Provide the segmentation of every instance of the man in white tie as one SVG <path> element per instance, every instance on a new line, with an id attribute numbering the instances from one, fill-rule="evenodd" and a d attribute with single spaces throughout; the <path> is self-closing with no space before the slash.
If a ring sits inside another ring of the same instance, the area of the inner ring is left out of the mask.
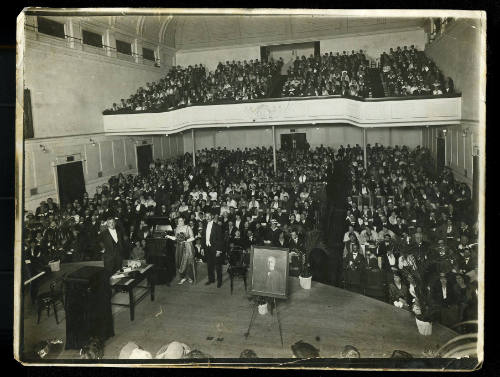
<path id="1" fill-rule="evenodd" d="M 206 215 L 207 224 L 202 234 L 203 238 L 202 244 L 205 249 L 205 255 L 207 263 L 208 275 L 208 280 L 204 285 L 209 285 L 215 282 L 215 272 L 217 275 L 217 287 L 220 288 L 222 284 L 222 265 L 224 261 L 223 249 L 224 243 L 222 231 L 221 227 L 213 220 L 213 216 L 209 211 Z"/>
<path id="2" fill-rule="evenodd" d="M 113 217 L 109 217 L 106 222 L 107 229 L 101 233 L 101 242 L 104 249 L 104 254 L 103 258 L 104 262 L 104 267 L 110 275 L 114 274 L 117 271 L 122 267 L 123 247 L 124 249 L 123 239 L 122 234 L 116 229 L 115 224 L 115 220 Z"/>

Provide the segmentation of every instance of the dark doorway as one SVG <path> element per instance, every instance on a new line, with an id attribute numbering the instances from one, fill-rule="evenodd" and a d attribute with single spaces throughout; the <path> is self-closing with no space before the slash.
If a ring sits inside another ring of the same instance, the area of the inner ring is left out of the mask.
<path id="1" fill-rule="evenodd" d="M 83 166 L 81 161 L 80 161 L 57 165 L 58 188 L 59 194 L 59 199 L 61 206 L 74 202 L 74 200 L 82 201 L 85 190 L 85 183 L 83 171 Z"/>
<path id="2" fill-rule="evenodd" d="M 321 54 L 320 49 L 320 41 L 315 41 L 314 44 L 314 56 L 316 57 L 320 57 Z"/>
<path id="3" fill-rule="evenodd" d="M 268 61 L 269 51 L 269 47 L 267 46 L 261 46 L 260 49 L 260 57 L 262 62 L 266 62 Z"/>
<path id="4" fill-rule="evenodd" d="M 138 174 L 141 175 L 146 175 L 149 170 L 149 165 L 153 162 L 153 158 L 152 145 L 143 145 L 141 146 L 137 146 L 137 158 Z"/>
<path id="5" fill-rule="evenodd" d="M 442 137 L 438 137 L 437 140 L 436 164 L 436 168 L 437 174 L 441 173 L 445 165 L 445 139 Z"/>
<path id="6" fill-rule="evenodd" d="M 307 144 L 306 133 L 294 133 L 290 134 L 281 134 L 281 149 L 286 151 L 297 150 L 303 150 L 307 148 Z"/>

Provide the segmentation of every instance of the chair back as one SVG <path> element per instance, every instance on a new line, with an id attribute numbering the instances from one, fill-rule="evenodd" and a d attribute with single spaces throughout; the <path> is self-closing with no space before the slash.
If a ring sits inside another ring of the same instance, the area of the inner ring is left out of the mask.
<path id="1" fill-rule="evenodd" d="M 234 246 L 230 249 L 228 257 L 229 267 L 234 268 L 247 267 L 248 266 L 247 255 L 247 254 L 243 248 L 239 246 Z"/>

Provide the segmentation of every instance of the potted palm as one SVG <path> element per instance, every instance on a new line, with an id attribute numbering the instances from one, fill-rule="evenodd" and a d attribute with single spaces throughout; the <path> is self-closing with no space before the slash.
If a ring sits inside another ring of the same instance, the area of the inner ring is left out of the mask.
<path id="1" fill-rule="evenodd" d="M 430 288 L 423 278 L 428 266 L 424 261 L 416 264 L 412 267 L 404 267 L 402 271 L 410 285 L 410 292 L 413 297 L 412 311 L 415 315 L 415 319 L 418 330 L 421 335 L 428 336 L 432 334 L 432 323 L 435 319 L 437 314 L 435 306 L 433 304 L 430 292 Z"/>
<path id="2" fill-rule="evenodd" d="M 311 251 L 315 248 L 324 248 L 322 240 L 322 235 L 320 231 L 315 229 L 306 233 L 304 244 L 304 252 L 300 254 L 301 265 L 299 277 L 299 281 L 302 288 L 307 289 L 311 289 L 312 276 L 312 272 L 310 262 L 310 257 Z"/>
<path id="3" fill-rule="evenodd" d="M 305 253 L 301 255 L 301 262 L 302 260 L 301 267 L 299 276 L 299 280 L 300 286 L 304 289 L 309 289 L 311 288 L 312 276 L 309 260 L 307 253 Z"/>

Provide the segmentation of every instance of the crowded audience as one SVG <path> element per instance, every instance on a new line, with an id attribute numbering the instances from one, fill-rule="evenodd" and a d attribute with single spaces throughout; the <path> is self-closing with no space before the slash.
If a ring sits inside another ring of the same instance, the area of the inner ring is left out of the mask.
<path id="1" fill-rule="evenodd" d="M 107 114 L 142 112 L 162 112 L 197 104 L 210 104 L 268 98 L 281 92 L 282 97 L 328 96 L 334 95 L 363 98 L 373 97 L 374 93 L 374 83 L 368 74 L 370 67 L 369 62 L 362 50 L 352 52 L 331 52 L 316 56 L 297 56 L 288 69 L 286 79 L 281 89 L 273 90 L 273 85 L 281 85 L 277 79 L 285 63 L 282 58 L 265 61 L 257 59 L 220 62 L 214 71 L 208 71 L 202 63 L 187 67 L 173 66 L 164 78 L 140 88 L 127 99 L 123 98 L 102 113 Z M 455 93 L 452 78 L 445 78 L 431 59 L 412 45 L 396 48 L 382 54 L 380 58 L 380 78 L 386 96 L 442 95 Z"/>
<path id="2" fill-rule="evenodd" d="M 439 175 L 435 175 L 429 151 L 418 147 L 412 151 L 405 147 L 385 148 L 377 144 L 367 148 L 368 162 L 367 170 L 363 166 L 363 152 L 360 147 L 349 150 L 345 155 L 351 165 L 352 188 L 348 191 L 345 223 L 344 246 L 344 276 L 347 287 L 353 270 L 361 275 L 376 272 L 387 282 L 386 300 L 398 308 L 413 310 L 417 305 L 415 282 L 407 272 L 414 270 L 421 272 L 423 288 L 429 291 L 436 319 L 443 324 L 450 326 L 464 320 L 476 319 L 477 313 L 477 248 L 478 226 L 473 214 L 470 188 L 465 184 L 455 180 L 450 169 L 446 168 Z"/>
<path id="3" fill-rule="evenodd" d="M 430 58 L 426 56 L 424 52 L 416 49 L 412 44 L 409 49 L 406 45 L 402 48 L 398 46 L 396 49 L 390 48 L 389 53 L 385 52 L 380 56 L 381 77 L 383 86 L 387 96 L 404 96 L 433 95 L 454 94 L 454 88 L 453 81 L 450 77 L 445 78 L 439 69 Z"/>
<path id="4" fill-rule="evenodd" d="M 402 272 L 426 263 L 425 282 L 440 310 L 440 321 L 449 325 L 462 319 L 473 319 L 477 302 L 477 225 L 471 217 L 471 194 L 468 186 L 455 180 L 449 168 L 435 176 L 429 151 L 419 147 L 413 150 L 406 147 L 386 147 L 376 144 L 367 146 L 367 170 L 363 166 L 363 152 L 360 146 L 341 146 L 335 151 L 331 147 L 277 152 L 277 172 L 274 174 L 272 149 L 264 147 L 231 150 L 224 148 L 203 149 L 196 152 L 196 167 L 192 167 L 192 157 L 189 153 L 173 159 L 151 163 L 148 174 L 135 176 L 119 174 L 97 189 L 92 199 L 86 192 L 81 201 L 59 206 L 49 197 L 34 212 L 28 212 L 25 219 L 24 250 L 28 276 L 32 276 L 53 260 L 71 261 L 98 260 L 102 257 L 103 248 L 98 236 L 112 216 L 128 242 L 122 259 L 143 259 L 147 253 L 146 239 L 151 236 L 153 230 L 148 218 L 155 216 L 167 217 L 173 229 L 180 225 L 188 227 L 193 240 L 196 262 L 205 262 L 205 256 L 201 240 L 206 214 L 211 213 L 224 232 L 225 254 L 234 248 L 248 249 L 253 245 L 288 247 L 292 252 L 303 251 L 306 232 L 317 228 L 328 215 L 324 210 L 326 200 L 325 185 L 329 168 L 336 159 L 348 162 L 351 185 L 348 189 L 343 253 L 344 280 L 349 271 L 379 272 L 385 276 L 386 300 L 397 307 L 411 311 L 413 285 Z"/>
<path id="5" fill-rule="evenodd" d="M 372 90 L 371 85 L 367 77 L 368 67 L 368 62 L 362 50 L 356 52 L 353 50 L 349 55 L 344 50 L 341 56 L 338 51 L 335 55 L 331 52 L 321 56 L 297 57 L 289 69 L 287 79 L 283 87 L 282 92 L 282 97 L 311 96 L 319 96 L 336 95 L 358 97 L 370 97 Z"/>
<path id="6" fill-rule="evenodd" d="M 105 110 L 104 114 L 117 113 L 125 113 L 141 111 L 165 111 L 196 104 L 220 103 L 226 101 L 241 101 L 268 97 L 271 89 L 272 80 L 275 75 L 280 73 L 283 62 L 282 58 L 276 61 L 271 58 L 267 62 L 256 60 L 245 61 L 220 62 L 215 71 L 207 72 L 206 68 L 201 64 L 184 68 L 180 66 L 172 67 L 166 76 L 157 82 L 153 83 L 147 83 L 145 88 L 141 87 L 127 99 L 121 99 L 119 103 L 114 103 L 110 109 Z"/>

